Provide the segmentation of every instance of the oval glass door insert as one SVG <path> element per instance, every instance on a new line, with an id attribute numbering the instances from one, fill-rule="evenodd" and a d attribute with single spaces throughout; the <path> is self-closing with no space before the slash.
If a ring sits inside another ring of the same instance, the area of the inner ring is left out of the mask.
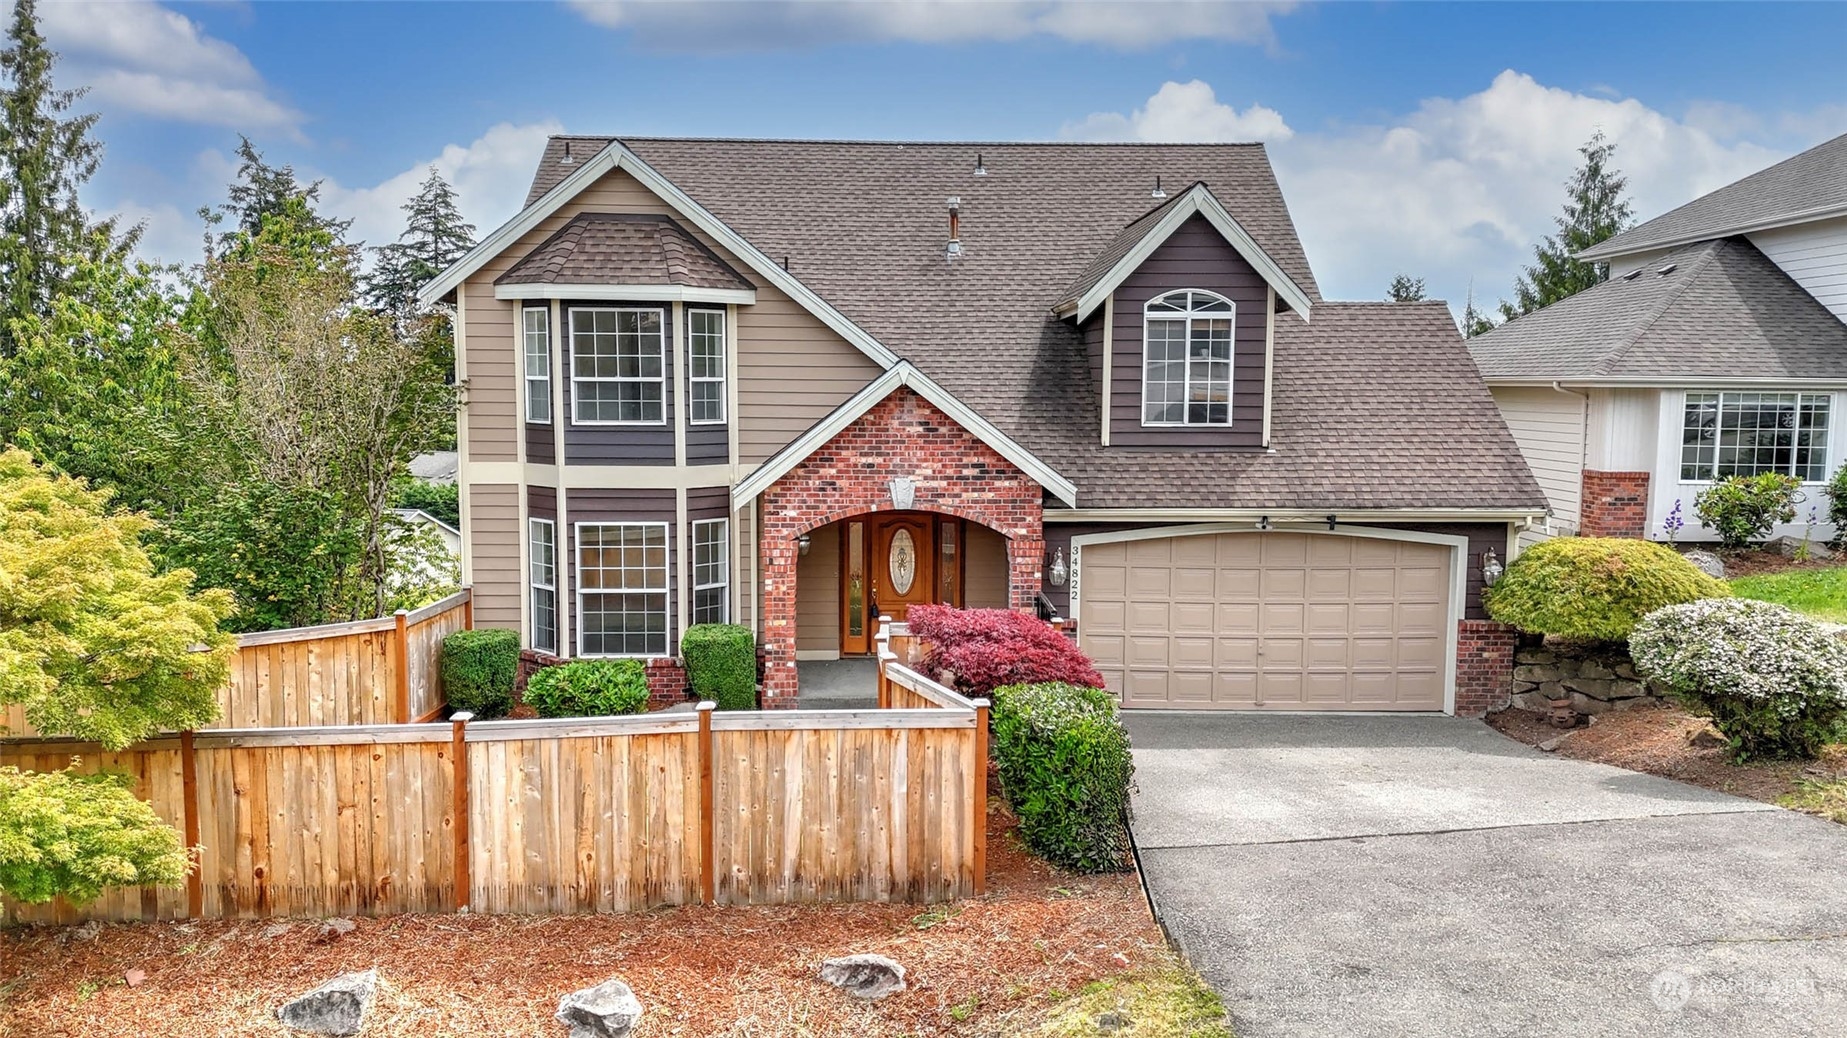
<path id="1" fill-rule="evenodd" d="M 890 548 L 889 571 L 893 591 L 900 596 L 907 595 L 913 586 L 916 574 L 916 554 L 914 541 L 910 531 L 901 529 L 894 533 Z"/>

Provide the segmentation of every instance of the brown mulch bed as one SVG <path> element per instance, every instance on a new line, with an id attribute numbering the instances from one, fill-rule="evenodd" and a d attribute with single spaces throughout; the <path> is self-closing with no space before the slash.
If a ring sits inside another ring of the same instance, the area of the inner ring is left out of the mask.
<path id="1" fill-rule="evenodd" d="M 1601 763 L 1670 778 L 1730 794 L 1773 803 L 1796 788 L 1802 779 L 1834 780 L 1847 777 L 1847 747 L 1831 746 L 1817 762 L 1770 762 L 1735 765 L 1726 761 L 1723 747 L 1692 746 L 1689 737 L 1710 727 L 1707 722 L 1678 708 L 1664 705 L 1598 715 L 1592 724 L 1564 732 L 1547 724 L 1542 714 L 1513 708 L 1488 716 L 1488 723 L 1503 734 L 1534 746 L 1563 735 L 1554 752 L 1562 756 Z"/>
<path id="2" fill-rule="evenodd" d="M 1778 551 L 1750 548 L 1733 551 L 1710 545 L 1683 546 L 1683 550 L 1709 550 L 1723 561 L 1727 579 L 1796 570 L 1806 570 L 1836 568 L 1844 564 L 1842 557 L 1822 558 L 1817 555 L 1804 560 L 1797 560 Z M 1826 550 L 1826 544 L 1817 543 L 1816 548 Z"/>
<path id="3" fill-rule="evenodd" d="M 358 920 L 352 933 L 325 940 L 316 921 L 106 924 L 93 936 L 49 926 L 0 933 L 0 1036 L 140 1035 L 145 1037 L 288 1034 L 272 1017 L 274 1006 L 342 971 L 379 966 L 382 990 L 364 1032 L 367 1036 L 486 1036 L 563 1034 L 552 1018 L 560 994 L 616 976 L 633 986 L 646 1011 L 638 1036 L 808 1036 L 992 1035 L 1030 1032 L 1057 1001 L 1089 984 L 1172 962 L 1133 874 L 1076 876 L 1057 872 L 1021 850 L 1004 809 L 990 816 L 990 881 L 986 895 L 948 905 L 872 904 L 728 908 L 692 907 L 629 915 L 556 917 L 408 916 Z M 885 953 L 908 967 L 910 990 L 876 1003 L 858 1003 L 814 979 L 821 959 L 858 952 Z M 122 979 L 131 968 L 146 972 L 134 988 Z"/>

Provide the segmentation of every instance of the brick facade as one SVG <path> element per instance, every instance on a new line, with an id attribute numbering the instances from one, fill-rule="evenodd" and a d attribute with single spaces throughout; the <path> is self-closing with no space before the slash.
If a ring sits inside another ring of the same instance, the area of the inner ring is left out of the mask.
<path id="1" fill-rule="evenodd" d="M 1455 715 L 1459 717 L 1480 717 L 1509 703 L 1512 692 L 1513 661 L 1517 637 L 1513 628 L 1495 621 L 1465 619 L 1460 622 L 1458 632 Z"/>
<path id="2" fill-rule="evenodd" d="M 1645 538 L 1649 524 L 1648 505 L 1649 473 L 1641 471 L 1600 471 L 1587 469 L 1583 472 L 1579 535 L 1593 537 Z"/>
<path id="3" fill-rule="evenodd" d="M 1029 611 L 1040 586 L 1045 554 L 1041 486 L 935 406 L 907 388 L 900 387 L 768 488 L 761 499 L 760 565 L 765 669 L 764 707 L 795 707 L 798 684 L 795 664 L 797 537 L 849 516 L 893 509 L 890 482 L 905 476 L 915 480 L 914 510 L 952 515 L 985 525 L 1008 539 L 1010 607 Z"/>

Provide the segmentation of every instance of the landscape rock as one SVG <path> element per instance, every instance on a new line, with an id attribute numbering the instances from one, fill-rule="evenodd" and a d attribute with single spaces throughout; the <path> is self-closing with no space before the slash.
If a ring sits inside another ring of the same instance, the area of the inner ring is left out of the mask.
<path id="1" fill-rule="evenodd" d="M 1520 663 L 1515 666 L 1513 674 L 1514 680 L 1541 684 L 1558 681 L 1563 675 L 1562 671 L 1556 666 L 1539 665 Z"/>
<path id="2" fill-rule="evenodd" d="M 1835 554 L 1823 543 L 1812 538 L 1806 539 L 1795 536 L 1785 535 L 1773 539 L 1767 542 L 1765 547 L 1778 552 L 1786 557 L 1796 558 L 1829 559 Z"/>
<path id="3" fill-rule="evenodd" d="M 1724 579 L 1725 569 L 1723 562 L 1719 557 L 1709 552 L 1698 550 L 1683 553 L 1683 558 L 1708 575 L 1720 579 Z"/>
<path id="4" fill-rule="evenodd" d="M 558 1022 L 570 1028 L 570 1038 L 626 1038 L 639 1023 L 643 1012 L 641 1004 L 628 985 L 618 979 L 612 978 L 597 985 L 569 993 L 561 998 L 555 1017 Z"/>
<path id="5" fill-rule="evenodd" d="M 1727 745 L 1727 739 L 1714 728 L 1707 726 L 1694 731 L 1688 734 L 1687 739 L 1689 745 L 1696 748 L 1707 749 L 1719 748 Z"/>
<path id="6" fill-rule="evenodd" d="M 365 1016 L 376 995 L 377 973 L 376 968 L 342 974 L 278 1008 L 276 1014 L 279 1021 L 289 1028 L 316 1034 L 342 1036 L 357 1034 L 363 1026 Z"/>
<path id="7" fill-rule="evenodd" d="M 820 979 L 855 997 L 863 999 L 878 999 L 905 989 L 905 971 L 903 966 L 885 956 L 873 954 L 860 954 L 825 960 L 819 972 Z"/>
<path id="8" fill-rule="evenodd" d="M 1130 1025 L 1132 1021 L 1128 1013 L 1122 1010 L 1113 1010 L 1099 1014 L 1094 1021 L 1099 1033 L 1106 1034 L 1111 1034 L 1124 1029 Z"/>

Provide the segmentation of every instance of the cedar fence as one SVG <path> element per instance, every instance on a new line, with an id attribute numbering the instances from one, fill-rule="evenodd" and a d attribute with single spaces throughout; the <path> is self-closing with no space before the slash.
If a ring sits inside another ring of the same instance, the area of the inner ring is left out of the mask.
<path id="1" fill-rule="evenodd" d="M 440 685 L 441 641 L 450 633 L 473 626 L 471 591 L 467 589 L 424 607 L 383 618 L 240 635 L 228 682 L 218 691 L 219 719 L 209 729 L 244 729 L 408 723 L 439 718 L 446 704 Z M 19 705 L 0 706 L 0 734 L 15 739 L 36 736 Z"/>
<path id="2" fill-rule="evenodd" d="M 613 912 L 693 903 L 766 904 L 834 900 L 935 901 L 982 892 L 985 883 L 987 701 L 967 699 L 911 669 L 882 653 L 878 710 L 697 711 L 576 719 L 473 722 L 463 713 L 446 723 L 214 730 L 155 739 L 114 754 L 71 741 L 0 742 L 0 764 L 49 771 L 81 756 L 81 768 L 127 773 L 139 794 L 195 848 L 197 867 L 184 888 L 115 890 L 81 911 L 65 903 L 4 906 L 14 922 L 347 915 L 468 910 L 491 913 Z"/>

